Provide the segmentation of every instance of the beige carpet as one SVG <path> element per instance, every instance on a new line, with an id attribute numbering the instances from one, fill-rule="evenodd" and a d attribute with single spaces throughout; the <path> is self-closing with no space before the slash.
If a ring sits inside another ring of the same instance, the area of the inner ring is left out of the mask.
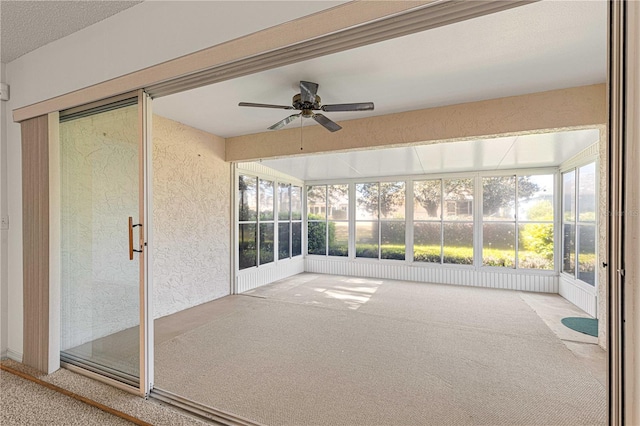
<path id="1" fill-rule="evenodd" d="M 44 425 L 48 426 L 87 425 L 131 425 L 132 423 L 62 394 L 4 371 L 0 370 L 0 425 L 5 426 Z M 156 426 L 205 426 L 203 422 L 151 401 L 64 369 L 59 370 L 52 374 L 46 375 L 24 365 L 11 360 L 3 360 L 2 364 L 33 376 L 62 388 L 100 403 Z"/>
<path id="2" fill-rule="evenodd" d="M 606 424 L 606 390 L 589 372 L 521 298 L 518 292 L 381 280 L 305 274 L 238 296 L 232 296 L 212 302 L 218 310 L 208 323 L 156 346 L 156 387 L 194 399 L 199 402 L 267 424 L 278 425 L 350 425 L 535 424 L 543 425 Z"/>

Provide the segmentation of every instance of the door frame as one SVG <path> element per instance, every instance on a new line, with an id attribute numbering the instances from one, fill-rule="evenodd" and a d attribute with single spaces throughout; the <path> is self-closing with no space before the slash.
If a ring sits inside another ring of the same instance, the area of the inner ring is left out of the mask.
<path id="1" fill-rule="evenodd" d="M 61 366 L 129 392 L 147 397 L 152 387 L 153 377 L 153 324 L 151 288 L 152 276 L 151 246 L 152 212 L 152 179 L 151 121 L 152 111 L 150 98 L 142 89 L 68 110 L 61 113 L 53 112 L 48 115 L 48 128 L 49 226 L 49 346 L 48 350 L 49 362 L 46 370 L 49 374 Z M 128 101 L 137 98 L 138 113 L 139 185 L 138 191 L 139 209 L 139 217 L 134 219 L 141 224 L 138 242 L 142 252 L 138 254 L 139 272 L 139 385 L 135 387 L 77 366 L 60 361 L 60 355 L 61 267 L 61 248 L 60 177 L 61 169 L 59 123 L 60 115 L 78 114 L 84 111 L 93 114 L 99 112 L 101 108 Z M 27 309 L 25 305 L 25 317 Z"/>

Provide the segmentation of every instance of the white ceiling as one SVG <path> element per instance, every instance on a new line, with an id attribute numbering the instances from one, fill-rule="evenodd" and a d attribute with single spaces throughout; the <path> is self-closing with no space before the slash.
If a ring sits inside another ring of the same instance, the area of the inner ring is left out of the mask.
<path id="1" fill-rule="evenodd" d="M 417 109 L 604 82 L 606 78 L 606 33 L 607 9 L 605 1 L 553 1 L 547 0 L 463 22 L 360 48 L 306 61 L 154 100 L 154 112 L 223 137 L 228 137 L 265 131 L 267 127 L 289 115 L 289 111 L 238 107 L 240 101 L 288 105 L 298 90 L 299 79 L 320 83 L 319 93 L 324 104 L 370 101 L 375 103 L 375 111 L 355 113 L 326 113 L 329 117 L 338 121 Z M 296 121 L 289 126 L 300 125 Z"/>
<path id="2" fill-rule="evenodd" d="M 478 140 L 360 151 L 336 153 L 286 158 L 261 161 L 263 165 L 306 181 L 425 174 L 439 174 L 451 172 L 501 170 L 521 168 L 555 167 L 599 140 L 599 132 L 596 128 L 584 130 Z"/>
<path id="3" fill-rule="evenodd" d="M 42 46 L 71 34 L 133 6 L 141 2 L 141 0 L 131 1 L 19 1 L 0 1 L 0 62 L 7 63 Z"/>

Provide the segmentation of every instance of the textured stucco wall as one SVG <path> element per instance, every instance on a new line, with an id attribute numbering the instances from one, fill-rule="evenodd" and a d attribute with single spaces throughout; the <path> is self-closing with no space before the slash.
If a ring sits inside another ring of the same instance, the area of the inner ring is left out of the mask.
<path id="1" fill-rule="evenodd" d="M 225 162 L 225 143 L 223 139 L 162 117 L 154 116 L 153 127 L 153 229 L 154 233 L 153 270 L 154 275 L 153 288 L 154 317 L 160 317 L 230 294 L 230 185 L 231 165 Z"/>
<path id="2" fill-rule="evenodd" d="M 598 197 L 599 201 L 598 206 L 598 249 L 599 256 L 596 266 L 597 270 L 598 294 L 597 307 L 598 329 L 598 343 L 603 349 L 607 350 L 608 328 L 608 269 L 602 266 L 603 262 L 607 263 L 608 255 L 608 231 L 607 227 L 608 217 L 608 154 L 608 146 L 607 131 L 603 128 L 600 132 L 599 155 L 599 181 Z"/>
<path id="3" fill-rule="evenodd" d="M 127 218 L 138 214 L 138 153 L 137 108 L 131 107 L 61 124 L 62 206 L 62 266 L 61 346 L 62 350 L 138 325 L 139 317 L 138 262 L 128 260 Z M 224 139 L 158 116 L 153 117 L 153 291 L 154 317 L 160 317 L 230 294 L 230 164 L 224 161 Z"/>

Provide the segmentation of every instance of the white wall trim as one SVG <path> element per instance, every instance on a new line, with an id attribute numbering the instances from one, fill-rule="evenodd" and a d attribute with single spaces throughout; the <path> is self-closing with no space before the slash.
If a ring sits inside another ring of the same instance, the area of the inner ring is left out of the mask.
<path id="1" fill-rule="evenodd" d="M 11 350 L 12 349 L 8 349 L 4 352 L 3 352 L 1 357 L 3 360 L 6 359 L 10 359 L 17 362 L 22 363 L 23 358 L 23 354 L 19 352 Z"/>
<path id="2" fill-rule="evenodd" d="M 281 180 L 293 184 L 304 187 L 305 182 L 297 178 L 281 172 L 266 166 L 258 162 L 245 162 L 243 163 L 237 163 L 236 166 L 238 173 L 244 172 L 257 175 L 260 177 L 270 177 L 280 181 Z"/>
<path id="3" fill-rule="evenodd" d="M 583 150 L 574 156 L 562 163 L 559 168 L 561 173 L 570 170 L 597 160 L 599 157 L 600 149 L 600 145 L 598 141 Z"/>

